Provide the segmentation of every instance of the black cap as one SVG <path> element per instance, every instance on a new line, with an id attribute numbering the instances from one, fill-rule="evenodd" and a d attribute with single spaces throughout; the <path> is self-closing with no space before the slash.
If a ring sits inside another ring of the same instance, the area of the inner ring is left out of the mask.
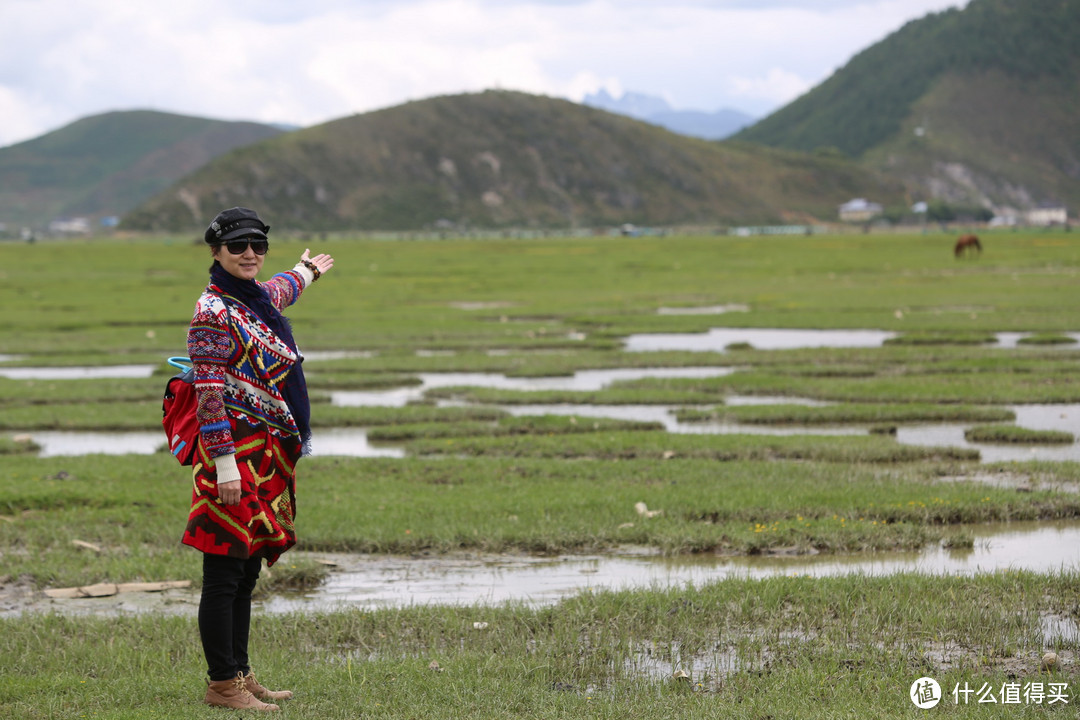
<path id="1" fill-rule="evenodd" d="M 204 235 L 205 242 L 212 245 L 225 242 L 242 237 L 254 237 L 260 239 L 266 239 L 271 226 L 263 223 L 255 211 L 239 206 L 220 212 L 207 229 Z"/>

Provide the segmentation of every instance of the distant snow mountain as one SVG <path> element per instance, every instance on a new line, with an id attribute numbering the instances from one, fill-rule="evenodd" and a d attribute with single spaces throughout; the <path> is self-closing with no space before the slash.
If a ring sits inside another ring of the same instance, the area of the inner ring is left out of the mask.
<path id="1" fill-rule="evenodd" d="M 715 112 L 674 110 L 664 98 L 633 92 L 626 92 L 617 100 L 602 88 L 596 94 L 587 94 L 583 101 L 584 105 L 636 118 L 684 135 L 713 140 L 722 139 L 753 123 L 756 118 L 736 110 L 724 109 Z"/>
<path id="2" fill-rule="evenodd" d="M 601 89 L 597 93 L 586 95 L 583 104 L 616 113 L 630 116 L 638 119 L 645 120 L 654 115 L 662 113 L 669 113 L 674 110 L 664 98 L 633 92 L 626 92 L 618 99 L 611 96 L 605 89 Z"/>

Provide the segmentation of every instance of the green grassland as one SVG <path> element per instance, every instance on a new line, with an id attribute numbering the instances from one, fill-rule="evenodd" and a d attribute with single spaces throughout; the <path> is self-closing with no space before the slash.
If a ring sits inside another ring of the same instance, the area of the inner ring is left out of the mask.
<path id="1" fill-rule="evenodd" d="M 917 549 L 937 542 L 964 525 L 1006 521 L 1080 518 L 1080 495 L 1039 489 L 1039 483 L 1076 484 L 1076 469 L 1019 470 L 1033 480 L 1031 493 L 970 482 L 939 482 L 940 475 L 965 473 L 962 459 L 914 457 L 903 463 L 877 463 L 837 450 L 827 458 L 800 458 L 776 449 L 757 453 L 732 450 L 732 457 L 705 456 L 680 448 L 674 458 L 640 449 L 627 439 L 628 453 L 616 458 L 540 455 L 517 457 L 462 448 L 462 457 L 383 459 L 328 457 L 307 461 L 298 490 L 299 549 L 330 552 L 403 553 L 428 552 L 591 553 L 631 546 L 652 548 L 665 554 L 708 553 L 739 555 L 777 552 L 827 553 Z M 198 554 L 179 546 L 191 485 L 170 455 L 35 458 L 23 455 L 4 456 L 0 526 L 5 574 L 45 587 L 168 579 L 198 580 Z M 639 501 L 662 514 L 643 519 L 634 507 Z M 89 552 L 75 540 L 94 544 L 101 552 Z M 613 445 L 596 440 L 606 453 L 614 453 Z"/>
<path id="2" fill-rule="evenodd" d="M 944 697 L 936 711 L 963 718 L 1065 717 L 1074 715 L 1074 677 L 1059 666 L 1043 671 L 1039 660 L 1048 647 L 1069 658 L 1074 646 L 1045 636 L 1046 622 L 1070 617 L 1080 581 L 1076 573 L 1035 574 L 1009 571 L 970 578 L 914 576 L 831 578 L 781 577 L 764 580 L 731 580 L 697 589 L 586 593 L 546 608 L 420 606 L 384 611 L 259 617 L 251 643 L 265 684 L 293 688 L 297 697 L 285 703 L 281 716 L 317 720 L 328 718 L 591 718 L 664 717 L 757 719 L 765 717 L 926 717 L 907 698 L 913 680 L 927 675 L 940 681 Z M 226 713 L 196 703 L 202 660 L 195 638 L 193 618 L 128 615 L 108 619 L 37 615 L 0 622 L 0 711 L 25 720 L 84 716 L 108 720 L 222 718 Z M 997 696 L 1005 684 L 1065 687 L 1067 702 L 1043 700 L 989 705 L 952 691 L 989 685 Z"/>
<path id="3" fill-rule="evenodd" d="M 618 349 L 618 338 L 632 332 L 700 332 L 717 325 L 738 327 L 872 328 L 900 332 L 1073 331 L 1069 300 L 1076 296 L 1080 248 L 1069 234 L 1033 233 L 992 234 L 982 259 L 956 262 L 951 253 L 952 237 L 936 234 L 737 238 L 714 236 L 623 237 L 385 242 L 333 239 L 318 242 L 288 239 L 274 243 L 265 263 L 267 270 L 290 267 L 305 246 L 335 254 L 338 267 L 290 312 L 305 350 L 365 350 L 389 356 L 419 349 L 456 351 Z M 210 254 L 189 236 L 166 239 L 99 240 L 0 245 L 0 303 L 13 310 L 0 330 L 0 352 L 66 357 L 69 363 L 116 362 L 181 352 L 195 297 L 205 281 Z M 749 304 L 751 312 L 715 316 L 657 315 L 657 308 L 732 304 Z"/>
<path id="4" fill-rule="evenodd" d="M 354 350 L 354 356 L 306 362 L 316 428 L 367 427 L 370 439 L 402 447 L 404 459 L 312 457 L 298 466 L 298 549 L 316 552 L 574 554 L 643 547 L 662 554 L 870 553 L 947 545 L 978 524 L 1080 519 L 1080 463 L 980 463 L 977 449 L 904 447 L 889 435 L 678 435 L 652 424 L 564 416 L 514 417 L 496 405 L 563 403 L 682 405 L 681 419 L 795 426 L 957 422 L 993 426 L 1010 438 L 1011 403 L 1080 402 L 1079 351 L 1067 342 L 995 348 L 994 332 L 1022 331 L 1063 338 L 1078 330 L 1080 243 L 1067 233 L 986 234 L 981 259 L 956 261 L 947 235 L 764 237 L 688 236 L 384 241 L 344 237 L 275 239 L 266 268 L 287 268 L 305 247 L 334 254 L 338 264 L 289 313 L 305 351 Z M 1075 622 L 1076 573 L 998 573 L 966 578 L 924 577 L 726 580 L 705 587 L 586 593 L 550 607 L 424 607 L 366 612 L 260 615 L 256 627 L 261 676 L 293 682 L 304 692 L 286 711 L 294 717 L 759 717 L 916 716 L 906 690 L 922 674 L 943 682 L 1070 681 L 1077 639 L 1042 637 L 1040 617 Z M 190 493 L 189 476 L 168 454 L 40 458 L 13 435 L 38 429 L 155 430 L 169 356 L 184 354 L 186 325 L 210 263 L 206 250 L 187 237 L 0 244 L 0 355 L 20 355 L 0 366 L 155 364 L 153 377 L 122 380 L 0 380 L 0 582 L 38 589 L 105 582 L 199 578 L 198 555 L 179 544 Z M 0 717 L 216 717 L 198 706 L 201 666 L 192 617 L 126 616 L 107 620 L 32 614 L 0 617 Z M 549 378 L 585 369 L 701 366 L 735 369 L 722 377 L 637 380 L 590 392 L 441 388 L 406 407 L 338 407 L 327 402 L 330 391 L 417 385 L 422 372 L 477 372 Z M 622 351 L 622 337 L 635 332 L 701 332 L 716 327 L 863 328 L 896 332 L 901 341 L 875 348 L 642 353 Z M 318 582 L 326 570 L 301 561 L 263 584 L 262 593 Z M 731 394 L 816 398 L 828 405 L 728 406 Z M 744 304 L 749 311 L 704 316 L 659 314 L 659 308 Z M 998 706 L 990 716 L 1042 716 L 1047 707 Z M 1059 651 L 1067 673 L 1039 671 L 1045 649 Z M 950 705 L 958 716 L 986 716 L 986 707 Z M 671 673 L 685 665 L 692 680 L 672 682 Z M 662 513 L 640 516 L 637 502 Z"/>

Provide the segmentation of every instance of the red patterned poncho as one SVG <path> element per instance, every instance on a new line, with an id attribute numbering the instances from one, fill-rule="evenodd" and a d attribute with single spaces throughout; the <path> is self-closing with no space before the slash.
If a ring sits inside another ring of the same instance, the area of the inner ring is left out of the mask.
<path id="1" fill-rule="evenodd" d="M 223 301 L 221 290 L 211 283 L 198 300 L 188 336 L 188 353 L 194 365 L 200 435 L 193 466 L 193 490 L 191 510 L 182 542 L 204 552 L 240 558 L 265 557 L 269 566 L 295 543 L 295 465 L 301 453 L 301 443 L 295 421 L 278 387 L 300 358 L 256 314 L 231 295 Z M 293 270 L 278 274 L 262 285 L 279 311 L 295 302 L 314 276 L 300 264 Z M 226 506 L 219 501 L 214 458 L 233 452 L 241 477 L 242 497 L 238 506 Z"/>

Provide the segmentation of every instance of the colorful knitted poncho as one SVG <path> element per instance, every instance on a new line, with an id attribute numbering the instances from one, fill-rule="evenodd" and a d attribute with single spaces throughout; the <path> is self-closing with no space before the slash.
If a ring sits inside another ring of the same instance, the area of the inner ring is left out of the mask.
<path id="1" fill-rule="evenodd" d="M 194 366 L 200 435 L 193 468 L 192 506 L 183 542 L 207 553 L 246 558 L 261 554 L 271 565 L 280 554 L 296 543 L 293 522 L 295 511 L 295 465 L 303 447 L 294 416 L 282 393 L 284 381 L 300 360 L 296 351 L 235 296 L 225 294 L 219 286 L 211 283 L 198 300 L 188 336 L 188 352 Z M 260 285 L 278 311 L 294 303 L 313 280 L 313 274 L 300 264 L 292 270 L 278 274 Z M 215 458 L 234 453 L 242 484 L 242 498 L 239 506 L 225 506 L 218 500 Z"/>

